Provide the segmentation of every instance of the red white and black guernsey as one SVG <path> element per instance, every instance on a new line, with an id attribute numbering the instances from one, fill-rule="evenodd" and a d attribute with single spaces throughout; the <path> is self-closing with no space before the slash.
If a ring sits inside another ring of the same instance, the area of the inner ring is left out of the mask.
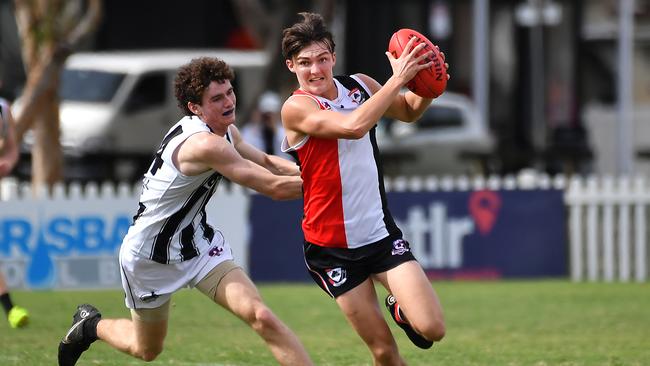
<path id="1" fill-rule="evenodd" d="M 283 143 L 283 151 L 293 154 L 297 159 L 301 169 L 304 195 L 304 216 L 302 225 L 305 241 L 319 246 L 331 248 L 356 248 L 375 243 L 389 236 L 398 238 L 402 235 L 388 210 L 374 127 L 360 139 L 327 139 L 308 136 L 294 146 L 289 146 L 286 137 Z M 344 76 L 333 79 L 337 88 L 338 96 L 334 101 L 311 94 L 299 89 L 293 93 L 292 98 L 311 98 L 322 110 L 331 110 L 344 114 L 350 113 L 360 106 L 371 95 L 368 88 L 357 76 Z"/>

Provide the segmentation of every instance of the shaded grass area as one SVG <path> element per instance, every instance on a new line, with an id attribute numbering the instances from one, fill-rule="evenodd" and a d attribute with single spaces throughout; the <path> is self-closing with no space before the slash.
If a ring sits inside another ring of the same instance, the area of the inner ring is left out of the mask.
<path id="1" fill-rule="evenodd" d="M 447 334 L 444 340 L 428 352 L 415 348 L 385 312 L 404 357 L 410 365 L 480 365 L 534 366 L 555 365 L 571 366 L 584 365 L 650 365 L 650 287 L 646 284 L 575 284 L 564 281 L 502 281 L 498 282 L 442 282 L 434 284 L 443 304 L 447 323 Z M 169 332 L 163 354 L 150 365 L 275 365 L 275 361 L 259 337 L 241 321 L 208 300 L 197 291 L 183 290 L 173 297 Z M 16 303 L 29 309 L 32 315 L 30 325 L 25 329 L 13 330 L 5 323 L 0 325 L 0 365 L 55 365 L 58 342 L 68 328 L 76 305 L 85 302 L 94 303 L 102 312 L 104 317 L 127 317 L 129 313 L 124 306 L 122 291 L 14 291 L 12 295 Z M 370 355 L 365 346 L 348 325 L 333 301 L 312 284 L 261 284 L 260 289 L 266 302 L 300 337 L 317 365 L 370 365 Z M 78 365 L 132 365 L 145 364 L 114 350 L 98 341 L 81 358 Z M 378 289 L 379 295 L 383 297 L 385 290 Z"/>

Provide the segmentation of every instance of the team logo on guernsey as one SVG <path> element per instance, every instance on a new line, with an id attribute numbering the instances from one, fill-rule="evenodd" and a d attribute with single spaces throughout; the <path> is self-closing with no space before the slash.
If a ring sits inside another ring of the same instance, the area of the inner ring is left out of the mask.
<path id="1" fill-rule="evenodd" d="M 141 301 L 146 303 L 149 302 L 156 300 L 160 295 L 157 294 L 153 291 L 149 292 L 151 293 L 144 294 L 140 296 L 139 297 Z"/>
<path id="2" fill-rule="evenodd" d="M 326 270 L 326 273 L 329 278 L 328 281 L 332 286 L 337 287 L 338 287 L 345 283 L 347 279 L 345 270 L 339 267 L 340 268 L 335 268 Z"/>
<path id="3" fill-rule="evenodd" d="M 220 256 L 223 251 L 223 248 L 218 246 L 214 246 L 216 247 L 212 247 L 208 253 L 209 256 L 212 257 L 216 256 Z"/>
<path id="4" fill-rule="evenodd" d="M 348 97 L 350 97 L 354 103 L 359 104 L 359 105 L 364 101 L 361 93 L 358 88 L 354 88 L 348 93 Z"/>
<path id="5" fill-rule="evenodd" d="M 392 255 L 402 255 L 405 253 L 410 251 L 409 244 L 405 240 L 401 239 L 396 239 L 393 243 Z"/>
<path id="6" fill-rule="evenodd" d="M 332 109 L 331 106 L 328 102 L 324 101 L 322 101 L 322 103 L 326 110 L 330 110 Z"/>

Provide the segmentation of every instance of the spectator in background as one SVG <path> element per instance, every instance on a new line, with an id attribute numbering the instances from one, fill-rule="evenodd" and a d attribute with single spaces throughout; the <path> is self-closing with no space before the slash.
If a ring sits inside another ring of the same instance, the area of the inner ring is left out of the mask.
<path id="1" fill-rule="evenodd" d="M 10 173 L 18 159 L 18 150 L 13 128 L 13 120 L 7 100 L 0 98 L 0 178 Z M 0 302 L 7 315 L 9 325 L 13 328 L 17 328 L 25 326 L 28 322 L 29 318 L 28 312 L 23 308 L 14 305 L 10 297 L 3 274 L 0 271 Z"/>
<path id="2" fill-rule="evenodd" d="M 281 147 L 282 141 L 285 135 L 280 115 L 281 101 L 279 96 L 276 92 L 267 91 L 260 96 L 257 108 L 254 112 L 251 121 L 243 127 L 241 131 L 243 139 L 260 150 L 268 154 L 276 155 L 289 160 L 295 161 L 292 156 L 286 153 L 282 152 Z"/>

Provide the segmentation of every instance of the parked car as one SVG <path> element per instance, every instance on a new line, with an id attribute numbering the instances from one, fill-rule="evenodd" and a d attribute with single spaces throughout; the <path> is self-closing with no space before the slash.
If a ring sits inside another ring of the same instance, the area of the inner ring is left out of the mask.
<path id="1" fill-rule="evenodd" d="M 170 126 L 182 116 L 173 92 L 173 81 L 178 67 L 195 58 L 203 56 L 218 57 L 233 67 L 236 77 L 233 82 L 238 100 L 238 111 L 247 110 L 252 104 L 256 91 L 252 86 L 258 85 L 263 76 L 263 70 L 268 62 L 267 54 L 262 51 L 208 50 L 158 50 L 150 51 L 75 53 L 68 58 L 62 74 L 60 88 L 60 112 L 61 142 L 66 160 L 65 174 L 67 179 L 92 180 L 110 179 L 123 180 L 136 180 L 146 168 L 155 149 Z M 24 147 L 27 152 L 34 139 L 28 133 L 24 140 Z"/>
<path id="2" fill-rule="evenodd" d="M 384 161 L 385 175 L 450 175 L 483 173 L 480 164 L 481 156 L 487 156 L 493 151 L 495 143 L 493 137 L 486 126 L 482 123 L 477 109 L 472 101 L 464 95 L 450 92 L 446 92 L 433 101 L 418 122 L 410 123 L 384 119 L 380 121 L 377 130 L 377 139 L 381 155 Z"/>

